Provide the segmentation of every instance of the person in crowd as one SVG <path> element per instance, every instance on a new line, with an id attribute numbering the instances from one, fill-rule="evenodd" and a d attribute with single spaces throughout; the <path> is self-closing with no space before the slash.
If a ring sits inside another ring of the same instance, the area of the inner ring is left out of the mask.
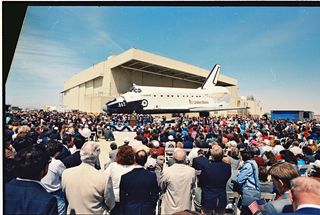
<path id="1" fill-rule="evenodd" d="M 160 186 L 164 193 L 163 195 L 161 207 L 161 213 L 166 214 L 171 214 L 179 211 L 188 209 L 188 210 L 192 209 L 192 204 L 191 191 L 195 184 L 196 175 L 195 174 L 195 170 L 191 167 L 185 164 L 186 160 L 186 152 L 182 149 L 179 148 L 174 151 L 173 156 L 175 163 L 171 166 L 163 170 L 160 180 Z"/>
<path id="2" fill-rule="evenodd" d="M 71 155 L 70 148 L 72 148 L 74 144 L 72 135 L 70 134 L 65 134 L 64 138 L 63 139 L 63 147 L 61 152 L 57 158 L 58 159 L 62 160 L 68 156 Z"/>
<path id="3" fill-rule="evenodd" d="M 279 140 L 275 140 L 274 143 L 272 151 L 275 156 L 278 156 L 280 152 L 281 151 L 286 149 L 281 145 L 281 141 Z"/>
<path id="4" fill-rule="evenodd" d="M 120 187 L 120 208 L 121 214 L 126 215 L 141 215 L 156 214 L 156 207 L 157 201 L 159 197 L 159 191 L 160 191 L 157 180 L 156 175 L 152 172 L 145 170 L 144 167 L 148 156 L 146 151 L 141 150 L 136 152 L 134 157 L 135 163 L 133 170 L 121 176 Z"/>
<path id="5" fill-rule="evenodd" d="M 81 163 L 80 151 L 85 142 L 85 138 L 80 135 L 75 137 L 74 138 L 73 142 L 76 148 L 76 151 L 72 154 L 68 156 L 63 159 L 62 160 L 62 161 L 66 168 L 70 168 L 72 167 L 79 166 L 82 162 Z"/>
<path id="6" fill-rule="evenodd" d="M 200 173 L 202 169 L 208 164 L 209 164 L 209 160 L 205 157 L 205 151 L 204 153 L 203 149 L 199 149 L 198 152 L 198 157 L 197 157 L 193 159 L 192 167 L 196 170 L 200 171 Z"/>
<path id="7" fill-rule="evenodd" d="M 61 177 L 63 172 L 66 168 L 65 165 L 59 160 L 55 158 L 61 153 L 62 147 L 62 143 L 61 143 L 56 140 L 52 139 L 48 143 L 46 148 L 51 158 L 51 162 L 49 165 L 48 172 L 45 177 L 41 179 L 41 182 L 43 186 L 47 191 L 48 192 L 55 196 L 57 200 L 58 212 L 59 215 L 63 215 L 66 214 L 66 204 L 65 195 L 62 191 L 61 181 Z"/>
<path id="8" fill-rule="evenodd" d="M 229 179 L 231 175 L 231 165 L 224 162 L 222 160 L 224 156 L 224 152 L 222 148 L 218 145 L 213 145 L 211 150 L 211 154 L 213 161 L 210 163 L 208 163 L 201 168 L 201 173 L 199 178 L 201 178 L 200 182 L 200 186 L 202 190 L 201 201 L 201 209 L 204 214 L 209 215 L 215 212 L 217 214 L 224 214 L 227 203 L 226 184 Z"/>
<path id="9" fill-rule="evenodd" d="M 112 131 L 110 127 L 111 126 L 106 126 L 106 128 L 104 130 L 104 136 L 106 141 L 115 141 L 115 139 Z"/>
<path id="10" fill-rule="evenodd" d="M 152 140 L 151 143 L 149 153 L 151 155 L 156 154 L 157 156 L 162 155 L 166 154 L 165 153 L 165 149 L 164 147 L 160 145 L 159 141 L 155 140 Z"/>
<path id="11" fill-rule="evenodd" d="M 273 153 L 272 151 L 267 151 L 266 153 L 265 151 L 266 165 L 267 166 L 272 166 L 273 164 L 277 163 L 277 161 L 276 157 Z"/>
<path id="12" fill-rule="evenodd" d="M 114 207 L 115 203 L 114 193 L 113 191 L 111 179 L 102 172 L 97 170 L 94 166 L 98 157 L 100 153 L 100 147 L 98 142 L 87 141 L 83 146 L 80 151 L 80 155 L 82 163 L 78 166 L 71 168 L 65 170 L 62 175 L 62 189 L 64 193 L 65 191 L 67 202 L 68 200 L 67 214 L 102 214 L 110 210 Z"/>
<path id="13" fill-rule="evenodd" d="M 230 161 L 231 162 L 231 166 L 232 170 L 237 170 L 240 166 L 240 161 L 241 163 L 239 151 L 237 147 L 231 147 L 229 151 L 228 152 L 228 157 L 227 157 Z"/>
<path id="14" fill-rule="evenodd" d="M 18 152 L 15 158 L 15 174 L 17 178 L 15 178 L 5 184 L 5 189 L 4 214 L 45 214 L 54 215 L 58 214 L 56 198 L 51 194 L 49 194 L 41 184 L 40 181 L 47 173 L 50 160 L 50 156 L 43 145 L 37 144 L 39 145 L 33 145 Z"/>
<path id="15" fill-rule="evenodd" d="M 272 182 L 268 180 L 268 171 L 266 167 L 264 166 L 260 166 L 259 169 L 259 175 L 260 191 L 263 193 L 273 193 L 273 184 Z"/>
<path id="16" fill-rule="evenodd" d="M 293 206 L 294 212 L 290 213 L 281 213 L 284 215 L 316 215 L 320 214 L 320 182 L 310 177 L 305 177 L 301 176 L 292 180 L 291 187 L 292 198 L 293 202 Z"/>
<path id="17" fill-rule="evenodd" d="M 241 211 L 241 215 L 244 215 L 251 214 L 250 209 L 249 211 L 248 205 L 252 202 L 260 199 L 261 192 L 260 191 L 260 185 L 258 175 L 258 167 L 257 163 L 253 160 L 253 152 L 250 147 L 245 147 L 240 150 L 241 155 L 242 159 L 244 162 L 240 168 L 240 171 L 236 179 L 236 182 L 239 186 L 242 194 Z"/>
<path id="18" fill-rule="evenodd" d="M 291 164 L 287 162 L 283 162 L 281 161 L 271 166 L 272 167 L 268 171 L 277 190 L 277 193 L 281 195 L 278 199 L 273 201 L 269 201 L 264 207 L 263 210 L 263 214 L 282 213 L 285 207 L 287 208 L 287 212 L 292 211 L 292 207 L 290 210 L 290 206 L 292 206 L 292 204 L 290 196 L 291 181 L 295 178 L 299 176 L 299 174 L 296 168 Z"/>
<path id="19" fill-rule="evenodd" d="M 113 192 L 114 190 L 115 198 L 115 206 L 112 210 L 110 214 L 112 215 L 116 215 L 120 214 L 120 190 L 119 192 L 120 186 L 120 182 L 122 175 L 123 175 L 129 172 L 133 169 L 134 159 L 134 151 L 132 147 L 130 146 L 124 145 L 120 147 L 119 146 L 118 151 L 116 157 L 116 161 L 110 164 L 105 171 L 106 176 L 112 180 Z"/>
<path id="20" fill-rule="evenodd" d="M 116 143 L 117 142 L 111 142 L 110 144 L 109 159 L 105 164 L 104 169 L 108 169 L 107 168 L 111 163 L 115 161 L 117 153 L 118 153 L 118 147 Z"/>

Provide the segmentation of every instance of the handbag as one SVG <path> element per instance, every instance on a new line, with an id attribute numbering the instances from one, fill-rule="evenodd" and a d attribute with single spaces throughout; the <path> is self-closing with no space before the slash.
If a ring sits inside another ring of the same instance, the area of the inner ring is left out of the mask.
<path id="1" fill-rule="evenodd" d="M 240 185 L 237 181 L 233 180 L 231 181 L 233 184 L 232 190 L 235 192 L 240 193 L 238 194 L 242 195 L 242 189 Z"/>

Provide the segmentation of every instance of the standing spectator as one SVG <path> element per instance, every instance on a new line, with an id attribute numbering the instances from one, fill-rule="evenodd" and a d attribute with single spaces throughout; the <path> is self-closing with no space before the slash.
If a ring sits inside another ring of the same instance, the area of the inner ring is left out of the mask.
<path id="1" fill-rule="evenodd" d="M 15 158 L 16 170 L 16 174 L 17 178 L 12 180 L 5 185 L 5 214 L 50 214 L 54 215 L 58 214 L 57 205 L 57 201 L 55 197 L 47 192 L 43 187 L 39 181 L 46 175 L 48 170 L 48 166 L 50 162 L 50 157 L 48 153 L 43 145 L 34 145 L 20 151 Z"/>
<path id="2" fill-rule="evenodd" d="M 184 210 L 190 210 L 192 206 L 192 202 L 191 191 L 195 184 L 196 175 L 195 174 L 195 170 L 191 167 L 185 164 L 186 154 L 183 149 L 178 148 L 174 152 L 173 156 L 175 163 L 171 166 L 163 170 L 163 174 L 161 176 L 160 183 L 161 188 L 164 192 L 161 206 L 162 210 L 161 213 L 166 214 L 170 214 Z"/>
<path id="3" fill-rule="evenodd" d="M 116 215 L 120 214 L 120 195 L 119 197 L 120 191 L 120 184 L 121 176 L 127 173 L 133 169 L 134 159 L 134 151 L 132 147 L 131 146 L 124 145 L 120 147 L 119 146 L 118 152 L 116 156 L 116 162 L 111 163 L 107 168 L 105 172 L 108 178 L 110 177 L 112 181 L 113 189 L 115 197 L 115 206 L 112 210 L 110 214 L 112 215 Z"/>
<path id="4" fill-rule="evenodd" d="M 78 136 L 74 137 L 74 141 L 73 142 L 76 148 L 76 151 L 72 154 L 68 156 L 63 159 L 62 160 L 66 168 L 70 168 L 72 167 L 79 166 L 81 164 L 80 151 L 85 142 L 85 138 L 80 135 L 81 136 Z"/>
<path id="5" fill-rule="evenodd" d="M 110 147 L 111 150 L 109 152 L 109 161 L 107 162 L 106 163 L 104 167 L 104 169 L 108 169 L 107 168 L 111 163 L 115 161 L 118 150 L 118 147 L 116 143 L 115 142 L 111 142 Z"/>
<path id="6" fill-rule="evenodd" d="M 250 209 L 249 211 L 248 205 L 252 202 L 260 199 L 260 187 L 258 175 L 258 167 L 257 163 L 253 160 L 253 151 L 248 147 L 240 149 L 242 159 L 244 162 L 240 168 L 240 171 L 236 179 L 236 182 L 240 185 L 242 194 L 241 211 L 241 215 L 244 215 L 251 214 Z"/>
<path id="7" fill-rule="evenodd" d="M 80 151 L 81 161 L 82 161 L 81 165 L 71 168 L 65 170 L 62 175 L 62 188 L 66 195 L 67 200 L 69 204 L 67 210 L 67 214 L 102 214 L 112 209 L 115 203 L 111 180 L 102 172 L 97 170 L 94 166 L 97 159 L 100 153 L 100 148 L 98 143 L 94 142 L 88 141 L 83 146 Z"/>
<path id="8" fill-rule="evenodd" d="M 290 197 L 290 193 L 291 183 L 292 179 L 293 179 L 299 176 L 299 174 L 297 170 L 292 164 L 285 162 L 280 162 L 276 164 L 275 164 L 269 169 L 269 173 L 271 176 L 273 182 L 279 194 L 281 195 L 277 200 L 268 202 L 263 209 L 263 214 L 281 213 L 285 207 L 289 208 L 292 204 Z M 291 209 L 286 212 L 292 211 L 292 206 Z"/>
<path id="9" fill-rule="evenodd" d="M 106 126 L 106 128 L 104 130 L 104 136 L 106 141 L 115 141 L 115 139 L 112 131 L 110 127 L 111 126 Z"/>
<path id="10" fill-rule="evenodd" d="M 142 215 L 155 214 L 155 211 L 160 189 L 159 189 L 156 176 L 155 174 L 151 172 L 144 169 L 144 166 L 147 160 L 148 155 L 145 150 L 141 150 L 135 153 L 135 166 L 133 170 L 123 175 L 122 175 L 120 183 L 120 196 L 121 214 L 126 215 Z"/>
<path id="11" fill-rule="evenodd" d="M 63 172 L 66 168 L 64 164 L 59 160 L 56 159 L 60 153 L 62 149 L 62 143 L 59 142 L 55 140 L 50 140 L 47 146 L 47 150 L 51 158 L 52 159 L 50 164 L 49 165 L 48 172 L 44 178 L 42 178 L 41 182 L 45 189 L 50 193 L 56 197 L 57 201 L 58 210 L 58 214 L 61 215 L 66 214 L 66 210 L 65 195 L 62 191 L 61 181 L 61 177 Z"/>
<path id="12" fill-rule="evenodd" d="M 223 149 L 218 145 L 213 145 L 211 151 L 211 155 L 213 159 L 213 162 L 209 163 L 203 167 L 201 172 L 200 179 L 201 177 L 200 186 L 202 188 L 201 203 L 201 207 L 202 211 L 205 215 L 209 215 L 214 212 L 218 214 L 224 214 L 227 203 L 226 184 L 229 179 L 231 175 L 231 166 L 222 161 L 224 154 Z"/>
<path id="13" fill-rule="evenodd" d="M 71 155 L 70 149 L 68 148 L 72 148 L 74 144 L 73 142 L 73 138 L 71 134 L 66 134 L 63 140 L 63 147 L 61 152 L 57 158 L 58 159 L 62 160 L 68 156 Z"/>

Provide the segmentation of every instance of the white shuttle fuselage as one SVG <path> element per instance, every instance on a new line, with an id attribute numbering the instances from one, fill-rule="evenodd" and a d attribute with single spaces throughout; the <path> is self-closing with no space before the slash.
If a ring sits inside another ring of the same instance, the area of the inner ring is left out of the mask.
<path id="1" fill-rule="evenodd" d="M 230 95 L 229 91 L 226 87 L 216 86 L 216 85 L 220 70 L 220 65 L 215 65 L 203 86 L 197 89 L 183 88 L 160 87 L 148 86 L 139 86 L 134 84 L 130 91 L 111 101 L 106 103 L 103 110 L 109 114 L 116 113 L 176 113 L 199 112 L 219 111 L 223 110 L 242 109 L 245 108 L 233 107 L 229 107 L 227 101 Z"/>

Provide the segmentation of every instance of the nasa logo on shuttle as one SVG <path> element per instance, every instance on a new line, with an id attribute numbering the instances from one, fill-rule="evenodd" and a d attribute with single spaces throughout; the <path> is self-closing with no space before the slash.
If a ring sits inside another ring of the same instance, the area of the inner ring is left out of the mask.
<path id="1" fill-rule="evenodd" d="M 145 100 L 142 100 L 141 104 L 143 107 L 147 107 L 148 105 L 148 101 L 144 99 Z"/>

